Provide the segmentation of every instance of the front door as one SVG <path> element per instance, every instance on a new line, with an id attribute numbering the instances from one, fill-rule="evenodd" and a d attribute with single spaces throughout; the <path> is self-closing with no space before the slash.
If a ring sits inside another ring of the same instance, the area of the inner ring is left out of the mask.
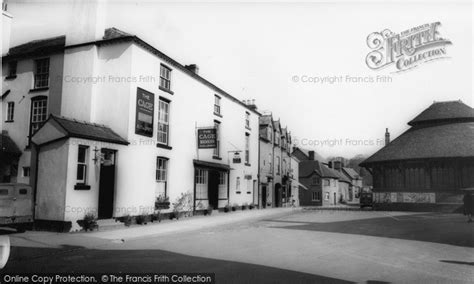
<path id="1" fill-rule="evenodd" d="M 99 198 L 98 219 L 108 219 L 113 217 L 113 208 L 115 188 L 115 151 L 108 149 L 102 149 L 101 152 L 103 158 L 101 162 L 100 172 L 99 191 Z"/>
<path id="2" fill-rule="evenodd" d="M 262 198 L 262 207 L 265 208 L 266 208 L 267 198 L 267 186 L 263 185 L 262 188 L 262 194 L 261 192 Z"/>
<path id="3" fill-rule="evenodd" d="M 219 176 L 220 176 L 218 171 L 209 171 L 208 195 L 208 197 L 209 205 L 213 207 L 213 209 L 217 209 L 218 207 L 218 202 L 219 182 Z"/>

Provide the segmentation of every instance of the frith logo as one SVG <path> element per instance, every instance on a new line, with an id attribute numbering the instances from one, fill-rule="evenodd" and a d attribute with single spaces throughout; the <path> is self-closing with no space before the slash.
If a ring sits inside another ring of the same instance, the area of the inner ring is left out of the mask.
<path id="1" fill-rule="evenodd" d="M 426 24 L 412 28 L 403 32 L 396 34 L 387 29 L 380 32 L 371 33 L 367 38 L 367 45 L 372 51 L 366 55 L 366 64 L 370 69 L 377 70 L 394 65 L 397 72 L 405 71 L 427 62 L 440 59 L 447 58 L 446 45 L 450 45 L 451 41 L 440 37 L 438 29 L 441 25 L 439 21 L 434 23 Z"/>

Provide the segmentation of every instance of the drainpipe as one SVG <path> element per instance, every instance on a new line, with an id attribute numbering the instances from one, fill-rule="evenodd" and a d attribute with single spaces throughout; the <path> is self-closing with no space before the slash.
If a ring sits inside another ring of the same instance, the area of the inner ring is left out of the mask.
<path id="1" fill-rule="evenodd" d="M 261 188 L 260 171 L 261 173 L 260 166 L 260 137 L 260 133 L 258 133 L 257 142 L 258 140 L 258 150 L 257 175 L 257 183 L 258 181 L 257 188 L 257 202 L 258 208 L 260 208 L 261 202 Z"/>
<path id="2" fill-rule="evenodd" d="M 37 187 L 38 175 L 39 155 L 39 149 L 41 148 L 32 142 L 30 142 L 32 147 L 33 150 L 34 148 L 35 156 L 35 169 L 34 173 L 35 175 L 33 184 L 32 185 L 30 180 L 30 183 L 34 191 L 33 198 L 33 215 L 32 213 L 33 219 L 33 223 L 36 219 L 36 211 L 37 203 L 36 205 L 37 197 Z"/>

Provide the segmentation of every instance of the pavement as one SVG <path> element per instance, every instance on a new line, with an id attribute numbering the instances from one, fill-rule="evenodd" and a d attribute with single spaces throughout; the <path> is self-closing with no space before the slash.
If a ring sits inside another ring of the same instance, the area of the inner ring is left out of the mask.
<path id="1" fill-rule="evenodd" d="M 12 249 L 11 259 L 3 272 L 133 272 L 215 272 L 217 283 L 342 283 L 351 282 L 374 283 L 383 282 L 406 283 L 471 283 L 474 278 L 474 224 L 467 224 L 464 216 L 452 214 L 362 211 L 316 211 L 282 208 L 250 211 L 199 217 L 159 224 L 130 228 L 108 232 L 61 234 L 42 232 L 32 232 L 11 235 Z"/>

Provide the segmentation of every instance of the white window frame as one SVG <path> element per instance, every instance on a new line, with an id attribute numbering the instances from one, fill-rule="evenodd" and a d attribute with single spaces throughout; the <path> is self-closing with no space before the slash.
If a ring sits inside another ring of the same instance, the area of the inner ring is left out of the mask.
<path id="1" fill-rule="evenodd" d="M 167 182 L 168 172 L 168 159 L 163 157 L 157 157 L 156 162 L 156 182 Z"/>
<path id="2" fill-rule="evenodd" d="M 321 195 L 320 197 L 320 192 L 318 191 L 313 191 L 312 194 L 312 201 L 320 201 Z"/>
<path id="3" fill-rule="evenodd" d="M 249 112 L 245 112 L 245 127 L 249 129 L 250 129 L 250 114 Z"/>
<path id="4" fill-rule="evenodd" d="M 216 128 L 217 144 L 213 151 L 213 156 L 219 158 L 220 156 L 220 122 L 216 121 L 214 123 L 214 127 Z"/>
<path id="5" fill-rule="evenodd" d="M 162 145 L 169 145 L 169 140 L 170 126 L 169 122 L 170 112 L 170 101 L 165 100 L 161 98 L 159 99 L 158 112 L 157 137 L 157 143 L 161 144 Z"/>
<path id="6" fill-rule="evenodd" d="M 45 88 L 49 87 L 49 73 L 50 59 L 48 58 L 43 58 L 35 60 L 35 66 L 34 83 L 34 87 L 35 89 L 40 88 Z"/>
<path id="7" fill-rule="evenodd" d="M 215 95 L 214 100 L 214 113 L 220 115 L 221 115 L 221 97 L 217 95 Z"/>
<path id="8" fill-rule="evenodd" d="M 171 75 L 172 69 L 168 67 L 165 65 L 161 64 L 160 67 L 160 87 L 166 90 L 171 91 Z"/>
<path id="9" fill-rule="evenodd" d="M 47 120 L 48 106 L 48 101 L 47 97 L 42 97 L 40 98 L 32 98 L 31 103 L 31 112 L 30 133 L 30 137 L 41 127 L 42 123 L 46 121 Z"/>
<path id="10" fill-rule="evenodd" d="M 88 163 L 89 157 L 89 146 L 83 145 L 79 145 L 78 148 L 77 162 L 76 181 L 79 184 L 86 184 L 87 182 Z M 80 152 L 82 149 L 85 150 L 84 155 L 84 159 L 82 162 L 80 159 Z M 80 179 L 78 178 L 79 170 L 80 166 L 83 166 L 82 171 L 82 177 L 84 178 Z"/>
<path id="11" fill-rule="evenodd" d="M 245 163 L 248 164 L 250 163 L 250 134 L 248 133 L 246 133 L 245 138 Z"/>

